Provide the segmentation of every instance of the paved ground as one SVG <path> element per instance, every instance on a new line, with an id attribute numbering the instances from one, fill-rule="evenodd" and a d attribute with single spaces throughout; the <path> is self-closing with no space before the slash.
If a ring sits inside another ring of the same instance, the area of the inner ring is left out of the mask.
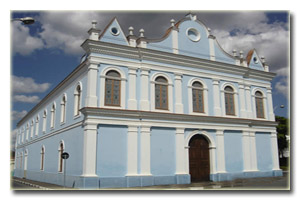
<path id="1" fill-rule="evenodd" d="M 211 182 L 203 182 L 181 185 L 175 185 L 153 186 L 145 187 L 123 188 L 105 188 L 99 190 L 290 190 L 289 181 L 289 174 L 286 172 L 283 173 L 285 174 L 281 177 L 254 178 L 244 179 L 237 179 L 233 181 Z M 12 184 L 11 188 L 15 190 L 73 190 L 77 188 L 65 188 L 61 186 L 45 183 L 34 181 L 29 180 L 25 179 L 13 178 L 12 180 Z"/>

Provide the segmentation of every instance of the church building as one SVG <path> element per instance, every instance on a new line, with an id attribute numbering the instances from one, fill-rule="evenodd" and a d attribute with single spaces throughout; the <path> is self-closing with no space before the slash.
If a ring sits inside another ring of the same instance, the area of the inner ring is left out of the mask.
<path id="1" fill-rule="evenodd" d="M 160 39 L 148 39 L 143 29 L 139 30 L 139 35 L 135 35 L 133 26 L 128 28 L 128 35 L 123 31 L 115 17 L 102 31 L 98 29 L 94 20 L 88 37 L 81 46 L 86 51 L 79 65 L 46 96 L 18 123 L 14 176 L 64 186 L 64 176 L 66 187 L 83 188 L 103 188 L 134 187 L 171 184 L 187 184 L 200 181 L 223 181 L 244 178 L 281 176 L 283 171 L 279 168 L 276 125 L 273 109 L 271 81 L 275 76 L 269 69 L 264 57 L 259 57 L 258 52 L 254 49 L 245 54 L 234 51 L 230 54 L 224 51 L 210 30 L 193 14 L 189 14 L 179 21 L 171 20 L 169 27 Z M 70 157 L 65 160 L 60 156 L 66 151 Z"/>

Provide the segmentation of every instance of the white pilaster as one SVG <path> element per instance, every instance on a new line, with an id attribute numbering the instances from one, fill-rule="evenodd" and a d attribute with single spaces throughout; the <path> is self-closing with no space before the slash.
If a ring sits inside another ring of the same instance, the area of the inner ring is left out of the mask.
<path id="1" fill-rule="evenodd" d="M 128 128 L 127 147 L 127 152 L 128 150 L 127 157 L 127 175 L 125 176 L 134 176 L 138 174 L 137 171 L 137 165 L 138 167 L 137 158 L 138 153 L 137 150 L 137 126 L 129 126 Z"/>
<path id="2" fill-rule="evenodd" d="M 211 35 L 208 37 L 209 42 L 210 54 L 210 60 L 215 61 L 215 54 L 214 41 L 215 37 Z"/>
<path id="3" fill-rule="evenodd" d="M 244 171 L 251 171 L 251 158 L 250 141 L 250 136 L 249 131 L 243 131 L 242 143 L 243 145 L 243 159 L 244 167 Z"/>
<path id="4" fill-rule="evenodd" d="M 141 133 L 140 142 L 140 174 L 146 176 L 153 175 L 151 174 L 150 161 L 150 127 L 144 126 L 143 127 L 142 125 L 140 135 Z"/>
<path id="5" fill-rule="evenodd" d="M 275 121 L 275 117 L 273 109 L 272 93 L 272 88 L 267 88 L 267 98 L 269 114 L 269 120 L 274 121 Z"/>
<path id="6" fill-rule="evenodd" d="M 251 130 L 249 135 L 250 137 L 250 144 L 251 160 L 251 170 L 253 171 L 257 171 L 257 161 L 256 146 L 256 136 L 255 132 L 252 131 Z"/>
<path id="7" fill-rule="evenodd" d="M 239 86 L 239 90 L 240 106 L 240 114 L 241 118 L 247 118 L 247 114 L 245 102 L 245 94 L 244 85 L 240 84 Z"/>
<path id="8" fill-rule="evenodd" d="M 274 132 L 271 132 L 271 143 L 272 153 L 273 169 L 271 170 L 280 170 L 279 165 L 278 151 L 277 138 L 277 134 L 274 130 Z"/>
<path id="9" fill-rule="evenodd" d="M 216 140 L 217 146 L 216 144 L 217 152 L 217 172 L 220 173 L 226 173 L 225 157 L 224 140 L 224 130 L 217 130 L 216 133 Z"/>
<path id="10" fill-rule="evenodd" d="M 89 177 L 96 177 L 96 160 L 97 140 L 97 125 L 95 124 L 85 124 L 84 130 L 83 156 L 83 171 L 82 176 Z"/>
<path id="11" fill-rule="evenodd" d="M 87 84 L 87 94 L 85 102 L 86 102 L 86 107 L 97 107 L 97 79 L 98 67 L 98 63 L 92 62 L 90 61 L 88 65 Z"/>
<path id="12" fill-rule="evenodd" d="M 148 111 L 150 110 L 149 95 L 149 70 L 141 68 L 140 79 L 141 77 L 140 94 L 141 94 L 140 101 L 140 110 Z"/>
<path id="13" fill-rule="evenodd" d="M 215 79 L 213 79 L 213 89 L 214 99 L 213 97 L 214 101 L 214 115 L 217 116 L 221 116 L 220 98 L 220 91 L 219 84 L 219 80 Z"/>
<path id="14" fill-rule="evenodd" d="M 184 138 L 184 128 L 177 128 L 176 131 L 176 174 L 186 174 L 185 167 L 185 160 L 186 162 L 185 155 Z"/>
<path id="15" fill-rule="evenodd" d="M 172 38 L 173 52 L 174 54 L 178 54 L 178 31 L 176 29 L 172 29 Z"/>
<path id="16" fill-rule="evenodd" d="M 129 92 L 128 90 L 129 94 L 128 105 L 128 109 L 135 110 L 137 110 L 137 106 L 136 93 L 136 68 L 129 68 L 128 76 L 129 82 Z"/>
<path id="17" fill-rule="evenodd" d="M 248 118 L 252 119 L 253 117 L 253 113 L 251 101 L 251 96 L 250 87 L 249 85 L 245 85 L 246 98 L 247 110 L 247 114 Z"/>
<path id="18" fill-rule="evenodd" d="M 216 154 L 216 148 L 215 146 L 211 146 L 210 148 L 209 146 L 209 150 L 210 164 L 210 174 L 215 174 L 217 172 L 215 163 L 216 159 L 215 160 Z"/>
<path id="19" fill-rule="evenodd" d="M 175 74 L 175 113 L 183 113 L 182 94 L 182 75 L 180 74 Z"/>

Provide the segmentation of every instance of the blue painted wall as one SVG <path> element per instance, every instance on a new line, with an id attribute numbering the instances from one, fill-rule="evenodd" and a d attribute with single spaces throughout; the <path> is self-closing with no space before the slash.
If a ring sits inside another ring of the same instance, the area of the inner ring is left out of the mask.
<path id="1" fill-rule="evenodd" d="M 273 161 L 272 163 L 272 159 L 271 140 L 270 133 L 257 132 L 256 135 L 256 146 L 257 160 L 257 164 L 258 170 L 263 171 L 271 171 L 272 169 Z"/>
<path id="2" fill-rule="evenodd" d="M 127 171 L 127 126 L 103 125 L 99 125 L 98 129 L 97 142 L 97 175 L 100 177 L 121 177 L 126 175 Z"/>
<path id="3" fill-rule="evenodd" d="M 151 171 L 152 175 L 157 176 L 162 176 L 173 175 L 175 174 L 176 158 L 175 151 L 176 153 L 175 142 L 175 129 L 167 128 L 160 128 L 152 127 L 151 130 Z"/>
<path id="4" fill-rule="evenodd" d="M 172 45 L 172 34 L 170 33 L 167 38 L 166 38 L 163 40 L 159 42 L 152 42 L 148 43 L 147 48 L 150 49 L 161 51 L 163 51 L 171 53 L 173 52 Z"/>
<path id="5" fill-rule="evenodd" d="M 207 32 L 206 27 L 199 23 L 194 21 L 183 21 L 179 26 L 178 40 L 178 44 L 179 54 L 181 54 L 199 58 L 208 59 L 210 58 L 209 44 L 207 36 Z M 200 40 L 197 42 L 191 41 L 188 37 L 186 33 L 189 28 L 194 28 L 198 30 L 201 36 Z"/>
<path id="6" fill-rule="evenodd" d="M 242 138 L 242 133 L 237 131 L 224 131 L 224 140 L 226 168 L 227 172 L 235 173 L 244 171 L 243 170 L 243 157 Z"/>

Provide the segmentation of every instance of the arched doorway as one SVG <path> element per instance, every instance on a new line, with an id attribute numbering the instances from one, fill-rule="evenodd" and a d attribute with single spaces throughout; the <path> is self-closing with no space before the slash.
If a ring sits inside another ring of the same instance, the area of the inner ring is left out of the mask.
<path id="1" fill-rule="evenodd" d="M 189 144 L 189 169 L 191 177 L 191 181 L 194 182 L 205 181 L 209 181 L 210 179 L 210 170 L 209 143 L 206 138 L 202 135 L 196 134 L 190 139 Z"/>

